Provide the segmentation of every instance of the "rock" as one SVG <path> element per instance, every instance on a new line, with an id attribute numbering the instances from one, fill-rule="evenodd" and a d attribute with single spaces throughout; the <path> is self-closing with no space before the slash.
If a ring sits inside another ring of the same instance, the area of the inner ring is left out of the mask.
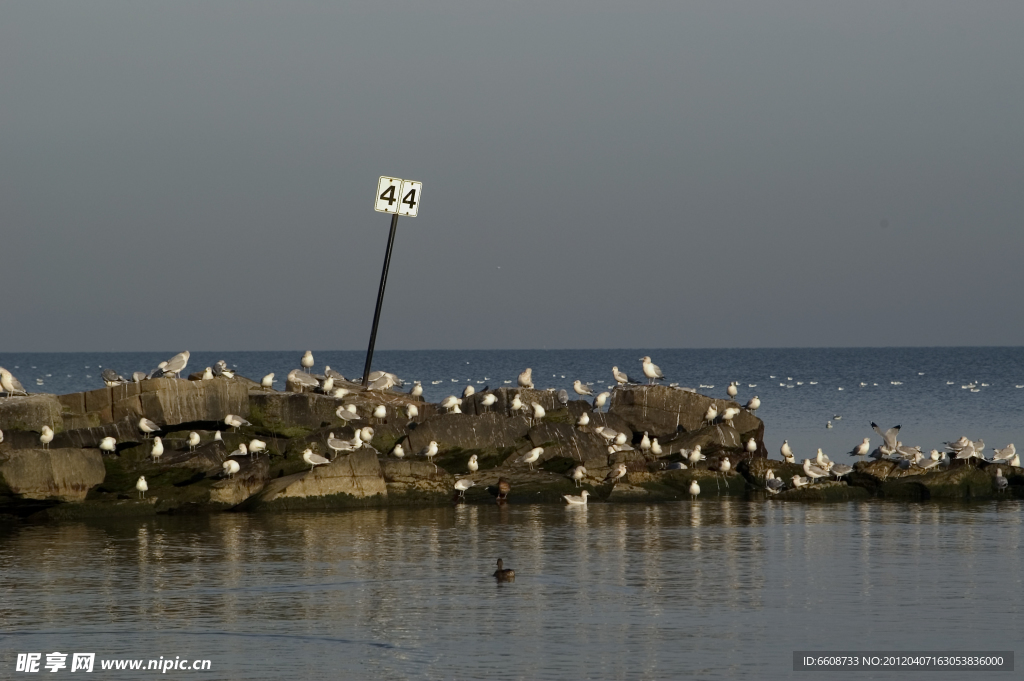
<path id="1" fill-rule="evenodd" d="M 344 404 L 344 400 L 329 396 L 310 393 L 264 392 L 250 391 L 249 396 L 249 414 L 247 418 L 254 426 L 292 437 L 303 434 L 305 429 L 317 429 L 336 424 L 340 426 L 343 422 L 335 413 L 338 407 Z"/>
<path id="2" fill-rule="evenodd" d="M 556 457 L 564 457 L 580 462 L 597 459 L 607 459 L 607 442 L 590 429 L 584 432 L 567 423 L 545 423 L 536 425 L 528 431 L 528 437 L 533 447 L 544 447 L 546 452 L 541 456 L 540 463 Z"/>
<path id="3" fill-rule="evenodd" d="M 233 413 L 245 418 L 249 412 L 248 391 L 244 382 L 221 378 L 208 381 L 192 381 L 170 378 L 158 378 L 80 393 L 59 396 L 64 425 L 68 429 L 93 428 L 126 419 L 136 422 L 142 415 L 163 426 L 202 422 L 220 422 L 226 414 Z"/>
<path id="4" fill-rule="evenodd" d="M 890 478 L 883 482 L 878 492 L 882 497 L 889 498 L 924 500 L 936 499 L 959 500 L 978 498 L 988 498 L 994 496 L 994 487 L 990 473 L 964 465 L 955 467 L 949 470 L 936 473 L 928 473 L 897 479 Z"/>
<path id="5" fill-rule="evenodd" d="M 339 458 L 326 465 L 318 466 L 314 470 L 296 474 L 272 481 L 254 498 L 258 507 L 265 507 L 269 504 L 286 507 L 320 507 L 322 504 L 289 503 L 294 501 L 321 500 L 342 495 L 350 499 L 362 500 L 377 497 L 382 501 L 387 498 L 387 489 L 382 471 L 375 453 L 367 450 L 354 453 L 348 456 Z"/>
<path id="6" fill-rule="evenodd" d="M 409 496 L 438 495 L 445 497 L 453 490 L 454 478 L 442 470 L 438 472 L 433 465 L 422 461 L 412 461 L 393 459 L 386 459 L 381 465 L 388 496 L 399 495 Z"/>
<path id="7" fill-rule="evenodd" d="M 707 408 L 713 403 L 717 405 L 720 413 L 728 406 L 740 407 L 736 401 L 715 399 L 680 389 L 657 385 L 619 388 L 612 392 L 610 412 L 624 419 L 631 429 L 636 432 L 648 431 L 650 437 L 658 437 L 663 446 L 666 440 L 676 434 L 680 428 L 687 432 L 699 430 L 708 425 L 702 421 Z M 763 443 L 763 422 L 744 408 L 732 421 L 743 442 L 751 436 L 759 443 L 759 449 L 755 456 L 767 456 Z"/>
<path id="8" fill-rule="evenodd" d="M 90 489 L 102 483 L 106 473 L 102 457 L 97 450 L 59 449 L 11 450 L 0 455 L 0 481 L 5 489 L 16 498 L 33 500 L 56 499 L 67 502 L 79 502 L 84 500 Z"/>
<path id="9" fill-rule="evenodd" d="M 848 485 L 844 482 L 838 481 L 828 481 L 816 483 L 798 488 L 787 489 L 771 497 L 783 501 L 847 501 L 855 499 L 866 499 L 870 497 L 870 493 L 865 488 Z"/>
<path id="10" fill-rule="evenodd" d="M 441 414 L 427 418 L 409 431 L 406 450 L 408 456 L 414 456 L 433 440 L 437 442 L 441 451 L 448 449 L 478 450 L 516 447 L 531 429 L 527 418 L 519 416 L 509 418 L 498 412 L 476 416 L 465 414 Z"/>
<path id="11" fill-rule="evenodd" d="M 41 432 L 44 425 L 48 426 L 58 433 L 64 430 L 64 422 L 61 416 L 62 408 L 60 400 L 57 396 L 49 394 L 32 394 L 27 396 L 8 397 L 0 399 L 0 430 L 4 431 L 6 437 L 8 433 L 19 431 L 33 432 L 37 434 Z"/>
<path id="12" fill-rule="evenodd" d="M 721 424 L 706 427 L 690 432 L 685 432 L 673 437 L 668 438 L 660 444 L 664 450 L 663 457 L 685 450 L 692 450 L 696 445 L 700 445 L 703 454 L 710 455 L 724 449 L 731 450 L 743 450 L 743 438 L 736 429 L 727 425 Z"/>
<path id="13" fill-rule="evenodd" d="M 229 506 L 235 506 L 249 499 L 255 494 L 264 490 L 268 481 L 269 465 L 267 458 L 249 460 L 245 457 L 237 457 L 242 469 L 230 478 L 222 479 L 213 484 L 209 493 L 209 503 L 222 504 Z"/>

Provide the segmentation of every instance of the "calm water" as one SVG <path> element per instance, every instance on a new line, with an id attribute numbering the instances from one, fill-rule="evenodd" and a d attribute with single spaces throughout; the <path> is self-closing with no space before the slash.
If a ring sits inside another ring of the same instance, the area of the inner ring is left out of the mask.
<path id="1" fill-rule="evenodd" d="M 835 458 L 869 436 L 880 442 L 869 426 L 872 420 L 886 427 L 902 424 L 901 439 L 907 444 L 941 448 L 941 443 L 965 435 L 1001 448 L 1011 441 L 1024 445 L 1024 386 L 1024 356 L 1024 348 L 876 348 L 862 349 L 641 350 L 427 351 L 389 351 L 376 353 L 374 366 L 395 372 L 408 381 L 422 380 L 428 400 L 437 401 L 471 383 L 477 388 L 513 385 L 520 370 L 532 366 L 537 387 L 571 388 L 575 378 L 603 387 L 609 385 L 612 365 L 642 378 L 638 357 L 650 354 L 671 381 L 722 398 L 729 381 L 739 381 L 741 401 L 757 394 L 763 401 L 758 414 L 766 423 L 766 445 L 776 459 L 783 439 L 788 439 L 797 455 L 813 455 L 819 446 Z M 66 353 L 24 354 L 0 352 L 0 364 L 14 371 L 30 391 L 64 393 L 101 387 L 100 366 L 112 367 L 126 376 L 136 370 L 150 370 L 178 350 L 153 353 Z M 200 370 L 222 358 L 246 376 L 258 379 L 273 370 L 281 388 L 287 372 L 299 366 L 300 352 L 194 352 L 188 370 Z M 318 371 L 328 365 L 348 376 L 361 376 L 364 352 L 314 351 Z M 837 414 L 843 417 L 828 431 L 824 425 Z M 977 394 L 961 387 L 972 382 L 978 384 Z"/>
<path id="2" fill-rule="evenodd" d="M 98 657 L 211 659 L 211 673 L 169 672 L 166 678 L 311 679 L 479 678 L 504 679 L 831 678 L 792 672 L 792 650 L 1021 650 L 1023 553 L 1021 503 L 1012 501 L 957 506 L 869 502 L 826 506 L 710 499 L 653 506 L 596 504 L 582 510 L 551 506 L 428 508 L 354 511 L 328 514 L 242 515 L 23 526 L 0 530 L 0 676 L 11 678 L 16 652 L 96 652 Z M 489 576 L 499 555 L 519 573 L 515 584 L 496 584 Z M 957 678 L 952 674 L 857 674 L 861 678 Z M 147 678 L 147 673 L 112 672 L 100 678 Z M 981 678 L 1020 678 L 1010 673 L 987 673 Z"/>

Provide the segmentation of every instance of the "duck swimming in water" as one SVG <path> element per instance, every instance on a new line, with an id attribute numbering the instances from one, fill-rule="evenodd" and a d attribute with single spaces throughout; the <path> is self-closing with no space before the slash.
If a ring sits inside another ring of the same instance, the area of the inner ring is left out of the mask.
<path id="1" fill-rule="evenodd" d="M 497 569 L 492 575 L 499 581 L 506 581 L 510 582 L 515 580 L 515 572 L 511 569 L 503 569 L 503 560 L 499 558 L 497 561 Z"/>

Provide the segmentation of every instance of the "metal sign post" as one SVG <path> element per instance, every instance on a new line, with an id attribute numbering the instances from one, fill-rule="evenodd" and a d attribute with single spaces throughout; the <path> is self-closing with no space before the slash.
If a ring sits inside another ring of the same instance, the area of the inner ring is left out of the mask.
<path id="1" fill-rule="evenodd" d="M 373 354 L 386 283 L 399 215 L 417 217 L 423 183 L 404 180 L 397 178 L 381 176 L 379 180 L 375 208 L 377 212 L 392 213 L 390 232 L 384 261 L 362 381 L 364 387 L 368 386 Z"/>

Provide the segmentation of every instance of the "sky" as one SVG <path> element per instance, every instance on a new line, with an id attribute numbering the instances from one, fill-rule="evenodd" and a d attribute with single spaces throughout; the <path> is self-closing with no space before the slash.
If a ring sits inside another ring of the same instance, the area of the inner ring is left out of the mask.
<path id="1" fill-rule="evenodd" d="M 1024 252 L 1024 40 L 1024 3 L 1015 1 L 701 2 L 282 2 L 57 2 L 5 0 L 0 15 L 0 351 L 362 349 L 368 339 L 391 217 L 372 210 L 379 175 L 423 182 L 419 217 L 399 219 L 377 349 L 458 349 L 1024 345 L 1021 256 Z"/>

